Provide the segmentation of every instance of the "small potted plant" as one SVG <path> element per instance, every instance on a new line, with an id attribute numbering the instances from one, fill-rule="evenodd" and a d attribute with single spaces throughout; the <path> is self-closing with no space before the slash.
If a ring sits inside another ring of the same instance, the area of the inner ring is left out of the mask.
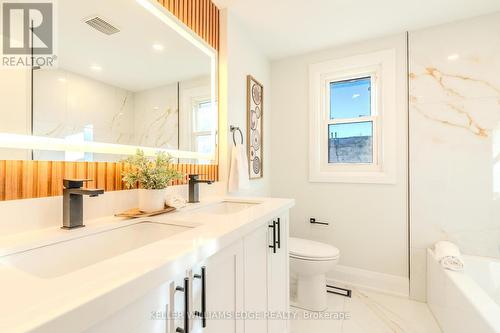
<path id="1" fill-rule="evenodd" d="M 127 188 L 136 188 L 139 184 L 139 210 L 143 212 L 152 212 L 161 210 L 165 208 L 166 189 L 171 183 L 171 181 L 184 178 L 184 174 L 176 170 L 171 167 L 171 156 L 163 152 L 158 152 L 154 158 L 146 157 L 143 150 L 137 150 L 136 154 L 128 158 L 124 161 L 131 167 L 122 173 L 123 180 Z"/>

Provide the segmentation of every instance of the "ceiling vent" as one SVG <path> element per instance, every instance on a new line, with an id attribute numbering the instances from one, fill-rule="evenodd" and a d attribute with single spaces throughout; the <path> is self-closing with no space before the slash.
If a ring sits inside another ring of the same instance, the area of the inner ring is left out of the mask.
<path id="1" fill-rule="evenodd" d="M 90 26 L 98 31 L 107 35 L 111 35 L 119 32 L 120 30 L 102 18 L 98 16 L 93 16 L 95 17 L 88 18 L 83 21 Z"/>

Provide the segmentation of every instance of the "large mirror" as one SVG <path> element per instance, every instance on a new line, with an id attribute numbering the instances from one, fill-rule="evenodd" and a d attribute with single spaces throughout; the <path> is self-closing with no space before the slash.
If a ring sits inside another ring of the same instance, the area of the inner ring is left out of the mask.
<path id="1" fill-rule="evenodd" d="M 60 0 L 55 7 L 56 23 L 54 32 L 57 39 L 57 60 L 53 66 L 33 66 L 29 68 L 10 69 L 10 73 L 2 76 L 4 80 L 12 79 L 13 71 L 17 71 L 18 81 L 29 80 L 18 89 L 30 90 L 25 121 L 19 120 L 16 128 L 0 125 L 0 132 L 33 135 L 37 144 L 24 150 L 27 159 L 75 161 L 118 161 L 139 147 L 151 153 L 159 149 L 167 151 L 184 163 L 215 163 L 217 149 L 216 52 L 175 19 L 153 0 Z M 2 159 L 13 159 L 5 156 L 12 150 L 6 150 L 7 143 L 0 152 Z M 7 120 L 9 116 L 5 110 L 0 112 L 0 117 Z"/>

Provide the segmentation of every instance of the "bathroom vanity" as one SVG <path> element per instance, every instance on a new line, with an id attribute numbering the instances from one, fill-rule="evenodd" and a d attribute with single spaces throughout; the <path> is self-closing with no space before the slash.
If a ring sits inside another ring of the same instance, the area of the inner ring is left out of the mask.
<path id="1" fill-rule="evenodd" d="M 176 212 L 149 218 L 128 220 L 112 217 L 85 222 L 87 227 L 68 231 L 56 227 L 0 238 L 0 332 L 125 332 L 215 332 L 219 333 L 246 332 L 287 332 L 286 314 L 288 310 L 288 211 L 293 205 L 293 199 L 260 199 L 219 199 L 191 205 Z"/>

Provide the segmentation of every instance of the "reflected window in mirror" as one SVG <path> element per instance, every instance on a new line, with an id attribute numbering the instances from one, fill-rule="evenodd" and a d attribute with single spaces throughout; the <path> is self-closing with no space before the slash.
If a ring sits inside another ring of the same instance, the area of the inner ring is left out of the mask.
<path id="1" fill-rule="evenodd" d="M 210 153 L 213 148 L 214 136 L 213 129 L 215 128 L 214 119 L 212 115 L 212 104 L 210 100 L 203 100 L 205 101 L 196 102 L 193 108 L 193 133 L 194 151 L 201 153 Z"/>

